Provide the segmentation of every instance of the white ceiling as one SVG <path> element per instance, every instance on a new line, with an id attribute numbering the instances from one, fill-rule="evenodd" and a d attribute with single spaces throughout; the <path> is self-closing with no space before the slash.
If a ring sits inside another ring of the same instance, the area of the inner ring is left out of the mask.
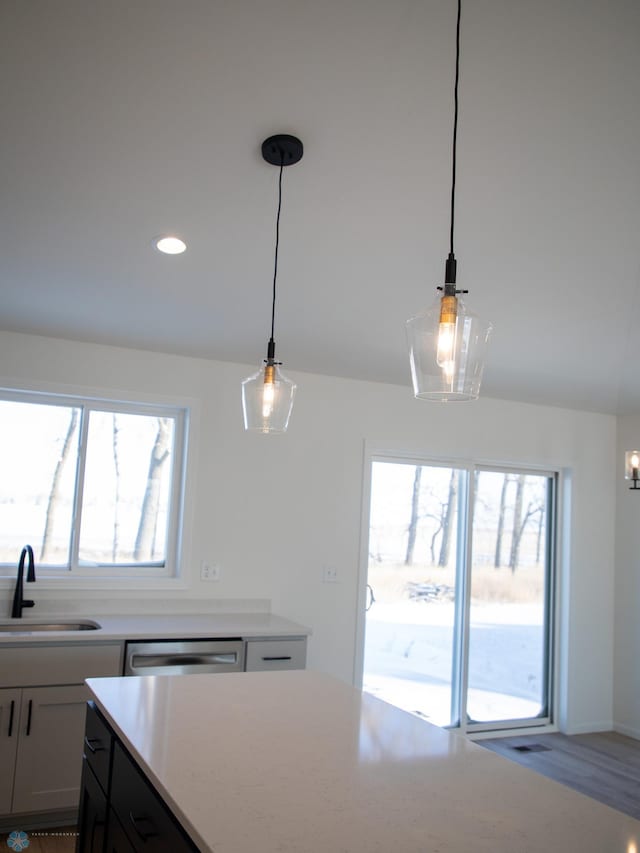
<path id="1" fill-rule="evenodd" d="M 276 329 L 277 353 L 286 368 L 410 385 L 404 322 L 433 300 L 448 250 L 450 150 L 456 0 L 3 0 L 0 4 L 1 153 L 0 324 L 6 329 L 256 364 L 265 356 L 269 325 L 278 170 L 260 159 L 260 142 L 275 132 L 295 133 L 305 144 L 304 160 L 285 171 Z M 456 241 L 459 286 L 469 288 L 468 306 L 495 324 L 482 395 L 611 412 L 640 411 L 640 295 L 640 4 L 635 0 L 467 0 L 463 3 Z M 190 247 L 181 257 L 164 257 L 152 249 L 152 237 L 176 231 Z"/>

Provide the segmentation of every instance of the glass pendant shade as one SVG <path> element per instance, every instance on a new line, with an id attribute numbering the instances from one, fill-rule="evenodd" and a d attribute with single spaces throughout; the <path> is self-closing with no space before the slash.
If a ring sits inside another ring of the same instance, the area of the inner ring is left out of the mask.
<path id="1" fill-rule="evenodd" d="M 414 397 L 434 401 L 466 401 L 478 399 L 484 366 L 485 354 L 492 326 L 483 322 L 474 314 L 468 310 L 462 299 L 454 297 L 457 307 L 444 302 L 452 297 L 444 296 L 437 300 L 434 307 L 406 321 Z"/>
<path id="2" fill-rule="evenodd" d="M 267 363 L 255 373 L 242 382 L 242 400 L 245 430 L 265 433 L 284 433 L 287 429 L 294 401 L 296 385 L 282 373 L 278 365 Z"/>

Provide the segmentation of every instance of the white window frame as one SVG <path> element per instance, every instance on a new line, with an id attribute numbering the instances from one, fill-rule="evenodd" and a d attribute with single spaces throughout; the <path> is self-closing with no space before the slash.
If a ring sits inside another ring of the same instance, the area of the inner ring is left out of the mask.
<path id="1" fill-rule="evenodd" d="M 42 586 L 42 581 L 65 582 L 92 588 L 102 582 L 116 581 L 146 587 L 152 583 L 154 587 L 180 584 L 180 558 L 182 549 L 186 483 L 188 438 L 190 425 L 190 409 L 188 405 L 142 402 L 88 394 L 77 394 L 9 388 L 0 388 L 0 400 L 80 409 L 78 460 L 70 538 L 69 563 L 63 567 L 36 563 L 37 582 Z M 79 551 L 89 415 L 92 411 L 172 418 L 174 425 L 174 434 L 165 559 L 164 564 L 121 563 L 117 565 L 81 566 L 78 557 Z M 18 555 L 15 563 L 0 563 L 0 579 L 15 579 Z"/>

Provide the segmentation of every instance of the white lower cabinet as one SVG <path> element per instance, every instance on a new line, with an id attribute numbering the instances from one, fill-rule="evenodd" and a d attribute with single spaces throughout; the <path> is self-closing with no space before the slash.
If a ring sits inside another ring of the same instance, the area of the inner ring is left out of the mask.
<path id="1" fill-rule="evenodd" d="M 78 803 L 82 765 L 82 732 L 84 728 L 88 690 L 83 684 L 72 686 L 46 687 L 23 689 L 19 724 L 12 805 L 11 812 L 45 811 L 76 808 Z"/>
<path id="2" fill-rule="evenodd" d="M 0 810 L 1 814 L 76 808 L 81 779 L 82 741 L 80 734 L 83 730 L 88 689 L 81 685 L 71 686 L 0 690 L 0 722 L 2 729 L 0 740 L 0 758 L 2 769 L 0 777 Z"/>
<path id="3" fill-rule="evenodd" d="M 22 690 L 18 689 L 0 689 L 0 766 L 2 770 L 0 774 L 0 814 L 5 814 L 11 811 L 14 776 L 13 769 L 15 765 L 18 737 L 18 721 L 20 710 Z"/>
<path id="4" fill-rule="evenodd" d="M 12 654 L 0 649 L 0 665 L 6 663 L 7 676 L 21 685 L 36 677 L 42 686 L 16 686 L 0 690 L 0 815 L 72 811 L 78 808 L 82 766 L 83 743 L 88 689 L 81 683 L 85 677 L 118 674 L 120 669 L 121 645 L 93 649 L 91 655 L 73 648 L 58 648 L 53 655 L 51 648 L 12 649 Z M 69 676 L 74 683 L 68 684 L 52 683 L 55 679 Z M 17 663 L 33 665 L 18 670 Z M 42 671 L 45 661 L 48 666 L 47 672 Z"/>

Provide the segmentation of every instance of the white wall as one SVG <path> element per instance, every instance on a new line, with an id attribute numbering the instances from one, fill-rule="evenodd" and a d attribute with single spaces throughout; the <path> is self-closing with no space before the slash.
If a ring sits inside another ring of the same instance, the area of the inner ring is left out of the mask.
<path id="1" fill-rule="evenodd" d="M 627 450 L 640 449 L 640 415 L 631 415 L 618 418 L 616 466 L 617 482 L 616 527 L 616 587 L 615 610 L 615 663 L 614 672 L 615 694 L 614 717 L 618 731 L 640 738 L 640 668 L 638 664 L 638 651 L 640 647 L 640 493 L 629 492 L 629 485 L 624 479 L 624 455 Z"/>
<path id="2" fill-rule="evenodd" d="M 194 407 L 194 429 L 185 558 L 186 589 L 175 591 L 175 598 L 271 599 L 273 611 L 311 626 L 309 665 L 351 681 L 355 644 L 364 442 L 420 450 L 431 456 L 540 465 L 566 470 L 571 479 L 571 506 L 564 520 L 568 532 L 560 602 L 563 618 L 560 652 L 562 675 L 560 722 L 566 732 L 611 727 L 613 718 L 614 476 L 616 421 L 610 416 L 484 399 L 472 404 L 437 405 L 414 401 L 408 387 L 362 382 L 285 371 L 300 385 L 288 435 L 271 437 L 244 434 L 242 427 L 239 386 L 251 369 L 245 366 L 0 332 L 0 382 L 68 390 L 92 388 L 103 393 L 191 399 Z M 201 584 L 197 567 L 204 558 L 221 562 L 223 574 L 220 584 Z M 322 584 L 321 575 L 325 562 L 338 568 L 339 584 Z M 56 595 L 43 588 L 40 596 Z"/>

